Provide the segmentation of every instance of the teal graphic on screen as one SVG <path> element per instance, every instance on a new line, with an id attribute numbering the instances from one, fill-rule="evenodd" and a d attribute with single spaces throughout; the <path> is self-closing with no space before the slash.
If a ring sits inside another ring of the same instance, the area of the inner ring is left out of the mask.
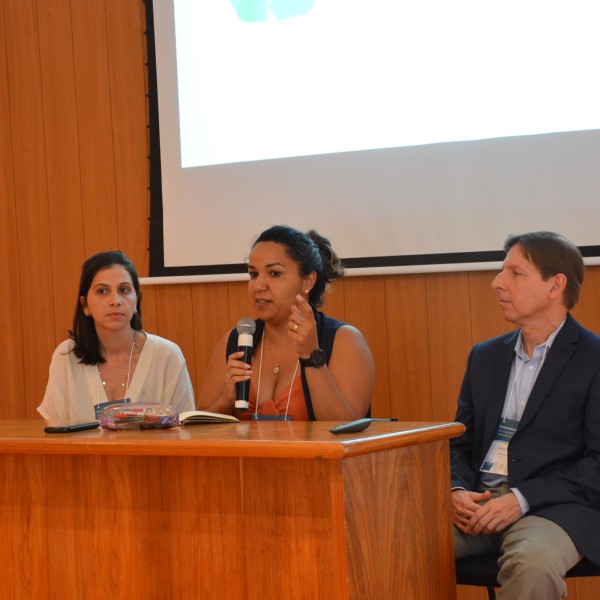
<path id="1" fill-rule="evenodd" d="M 231 2 L 235 9 L 240 19 L 245 22 L 259 22 L 266 21 L 268 16 L 269 9 L 278 20 L 300 16 L 308 12 L 312 7 L 314 0 L 270 0 L 231 0 Z"/>

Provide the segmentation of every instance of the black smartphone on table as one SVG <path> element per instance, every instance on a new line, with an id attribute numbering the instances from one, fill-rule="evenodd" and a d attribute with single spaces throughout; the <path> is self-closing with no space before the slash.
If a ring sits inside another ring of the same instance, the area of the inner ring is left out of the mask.
<path id="1" fill-rule="evenodd" d="M 68 433 L 97 428 L 100 424 L 98 420 L 93 422 L 79 423 L 68 425 L 64 425 L 48 426 L 44 427 L 44 433 Z"/>

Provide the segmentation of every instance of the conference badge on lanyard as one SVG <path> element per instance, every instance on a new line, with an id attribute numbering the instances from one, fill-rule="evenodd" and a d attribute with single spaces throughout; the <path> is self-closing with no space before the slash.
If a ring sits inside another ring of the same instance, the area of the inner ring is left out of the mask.
<path id="1" fill-rule="evenodd" d="M 502 418 L 499 424 L 495 439 L 492 443 L 480 468 L 482 472 L 506 476 L 508 475 L 508 445 L 518 426 L 519 421 Z"/>

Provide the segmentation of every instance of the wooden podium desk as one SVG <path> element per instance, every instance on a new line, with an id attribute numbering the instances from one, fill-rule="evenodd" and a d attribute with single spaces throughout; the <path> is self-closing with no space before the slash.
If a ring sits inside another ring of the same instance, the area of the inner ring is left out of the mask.
<path id="1" fill-rule="evenodd" d="M 41 421 L 0 421 L 0 552 L 3 568 L 0 598 L 31 599 L 193 599 L 270 600 L 307 599 L 450 600 L 455 598 L 451 521 L 448 439 L 462 434 L 463 426 L 456 423 L 374 423 L 363 433 L 336 436 L 328 432 L 331 422 L 261 422 L 192 426 L 153 431 L 107 431 L 99 429 L 68 434 L 44 434 Z"/>

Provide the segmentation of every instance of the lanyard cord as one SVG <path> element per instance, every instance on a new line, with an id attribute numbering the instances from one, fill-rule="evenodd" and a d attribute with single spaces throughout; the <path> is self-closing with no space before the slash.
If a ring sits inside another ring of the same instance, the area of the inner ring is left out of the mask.
<path id="1" fill-rule="evenodd" d="M 124 399 L 128 397 L 128 391 L 130 383 L 131 369 L 132 363 L 132 359 L 135 346 L 135 341 L 137 334 L 137 330 L 134 330 L 132 338 L 132 342 L 130 352 L 128 364 L 128 369 L 125 390 Z M 100 401 L 99 396 L 98 385 L 96 385 L 96 398 L 95 409 L 99 406 Z M 104 382 L 101 375 L 98 364 L 97 368 L 98 376 L 104 390 Z M 110 401 L 107 395 L 106 400 Z"/>
<path id="2" fill-rule="evenodd" d="M 502 416 L 502 420 L 506 420 L 506 415 L 510 407 L 512 397 L 516 387 L 516 381 L 520 374 L 525 363 L 525 360 L 517 356 L 521 362 L 514 377 L 511 385 L 509 397 L 506 403 Z M 532 389 L 545 361 L 549 347 L 548 344 L 545 344 L 541 362 L 537 373 L 531 384 L 527 394 L 527 398 L 528 400 Z M 516 394 L 515 397 L 515 414 L 518 418 L 518 408 Z"/>

